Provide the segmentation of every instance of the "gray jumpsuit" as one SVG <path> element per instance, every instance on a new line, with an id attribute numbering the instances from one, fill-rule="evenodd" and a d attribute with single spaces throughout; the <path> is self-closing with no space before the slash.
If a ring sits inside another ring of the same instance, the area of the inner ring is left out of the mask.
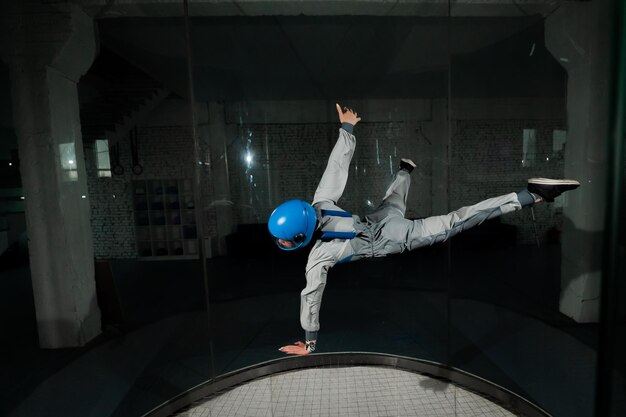
<path id="1" fill-rule="evenodd" d="M 310 252 L 306 267 L 306 276 L 307 284 L 301 293 L 301 307 L 300 316 L 301 324 L 306 333 L 306 340 L 316 340 L 320 326 L 319 319 L 320 307 L 329 269 L 338 263 L 357 260 L 368 257 L 382 257 L 445 241 L 455 235 L 487 220 L 523 208 L 517 193 L 511 193 L 482 201 L 477 204 L 461 208 L 446 215 L 430 217 L 418 220 L 409 220 L 404 218 L 408 191 L 410 184 L 410 176 L 408 172 L 400 170 L 389 187 L 379 207 L 373 212 L 362 219 L 357 216 L 343 217 L 336 212 L 345 212 L 336 205 L 345 188 L 348 176 L 350 162 L 354 153 L 356 142 L 355 136 L 351 132 L 351 126 L 345 126 L 340 129 L 339 138 L 330 155 L 327 166 L 317 189 L 312 204 L 316 211 L 319 222 L 317 232 L 351 232 L 355 234 L 353 239 L 316 240 Z"/>

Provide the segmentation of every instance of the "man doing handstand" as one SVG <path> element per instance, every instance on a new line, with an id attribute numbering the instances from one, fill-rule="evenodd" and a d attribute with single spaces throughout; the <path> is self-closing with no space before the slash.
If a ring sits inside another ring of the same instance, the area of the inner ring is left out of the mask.
<path id="1" fill-rule="evenodd" d="M 574 180 L 535 178 L 529 179 L 527 189 L 488 199 L 441 216 L 435 216 L 417 220 L 410 220 L 405 218 L 407 196 L 410 184 L 410 173 L 417 166 L 409 159 L 401 159 L 400 166 L 379 207 L 372 213 L 362 218 L 347 212 L 336 205 L 346 185 L 351 160 L 355 150 L 356 140 L 352 129 L 361 120 L 356 112 L 346 108 L 342 109 L 337 103 L 337 109 L 341 126 L 338 139 L 330 155 L 328 163 L 311 204 L 301 200 L 290 200 L 277 207 L 270 216 L 268 226 L 273 239 L 280 249 L 288 251 L 305 248 L 315 236 L 315 241 L 310 251 L 306 267 L 306 286 L 301 293 L 300 321 L 305 333 L 305 343 L 297 342 L 293 345 L 283 346 L 278 350 L 290 354 L 308 354 L 315 350 L 318 337 L 320 307 L 329 269 L 336 264 L 371 257 L 381 257 L 443 242 L 456 234 L 494 218 L 532 205 L 542 201 L 552 202 L 560 193 L 579 187 L 579 182 Z"/>

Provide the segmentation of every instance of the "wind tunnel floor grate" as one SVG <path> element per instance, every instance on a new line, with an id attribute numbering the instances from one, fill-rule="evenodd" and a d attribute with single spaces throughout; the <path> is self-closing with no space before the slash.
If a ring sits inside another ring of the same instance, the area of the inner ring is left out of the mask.
<path id="1" fill-rule="evenodd" d="M 448 382 L 411 372 L 390 368 L 357 366 L 355 367 L 308 369 L 277 374 L 250 382 L 205 400 L 198 402 L 176 416 L 180 417 L 241 416 L 253 417 L 302 416 L 374 417 L 391 416 L 447 417 L 458 416 L 471 417 L 516 416 L 498 405 L 481 396 Z"/>

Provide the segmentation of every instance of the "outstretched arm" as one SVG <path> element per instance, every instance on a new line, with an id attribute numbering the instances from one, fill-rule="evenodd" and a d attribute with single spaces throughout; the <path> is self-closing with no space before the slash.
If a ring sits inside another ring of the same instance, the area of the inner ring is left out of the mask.
<path id="1" fill-rule="evenodd" d="M 334 264 L 334 261 L 326 256 L 308 264 L 306 274 L 307 284 L 301 293 L 300 321 L 305 333 L 306 346 L 303 342 L 297 342 L 293 345 L 282 346 L 279 350 L 288 354 L 296 354 L 301 355 L 310 353 L 315 350 L 317 339 L 317 333 L 320 327 L 319 320 L 319 316 L 323 293 L 326 283 L 328 271 Z"/>
<path id="2" fill-rule="evenodd" d="M 313 205 L 322 201 L 328 201 L 336 204 L 343 192 L 347 181 L 350 163 L 355 150 L 356 142 L 355 136 L 352 134 L 353 128 L 361 119 L 356 112 L 351 109 L 345 108 L 343 109 L 336 103 L 339 119 L 342 124 L 340 131 L 339 137 L 330 155 L 328 163 L 314 196 Z"/>

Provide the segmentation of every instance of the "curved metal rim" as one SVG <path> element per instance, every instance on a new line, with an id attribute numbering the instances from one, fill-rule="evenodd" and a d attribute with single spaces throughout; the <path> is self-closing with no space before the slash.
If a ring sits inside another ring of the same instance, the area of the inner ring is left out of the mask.
<path id="1" fill-rule="evenodd" d="M 471 373 L 436 362 L 413 358 L 382 353 L 360 352 L 343 352 L 339 353 L 317 354 L 282 358 L 261 363 L 222 375 L 198 385 L 171 399 L 143 415 L 143 417 L 164 417 L 169 416 L 196 402 L 224 391 L 260 378 L 280 373 L 311 368 L 329 367 L 374 366 L 390 367 L 402 370 L 421 374 L 448 381 L 485 397 L 517 415 L 532 417 L 551 417 L 549 413 L 538 406 L 509 390 Z"/>

